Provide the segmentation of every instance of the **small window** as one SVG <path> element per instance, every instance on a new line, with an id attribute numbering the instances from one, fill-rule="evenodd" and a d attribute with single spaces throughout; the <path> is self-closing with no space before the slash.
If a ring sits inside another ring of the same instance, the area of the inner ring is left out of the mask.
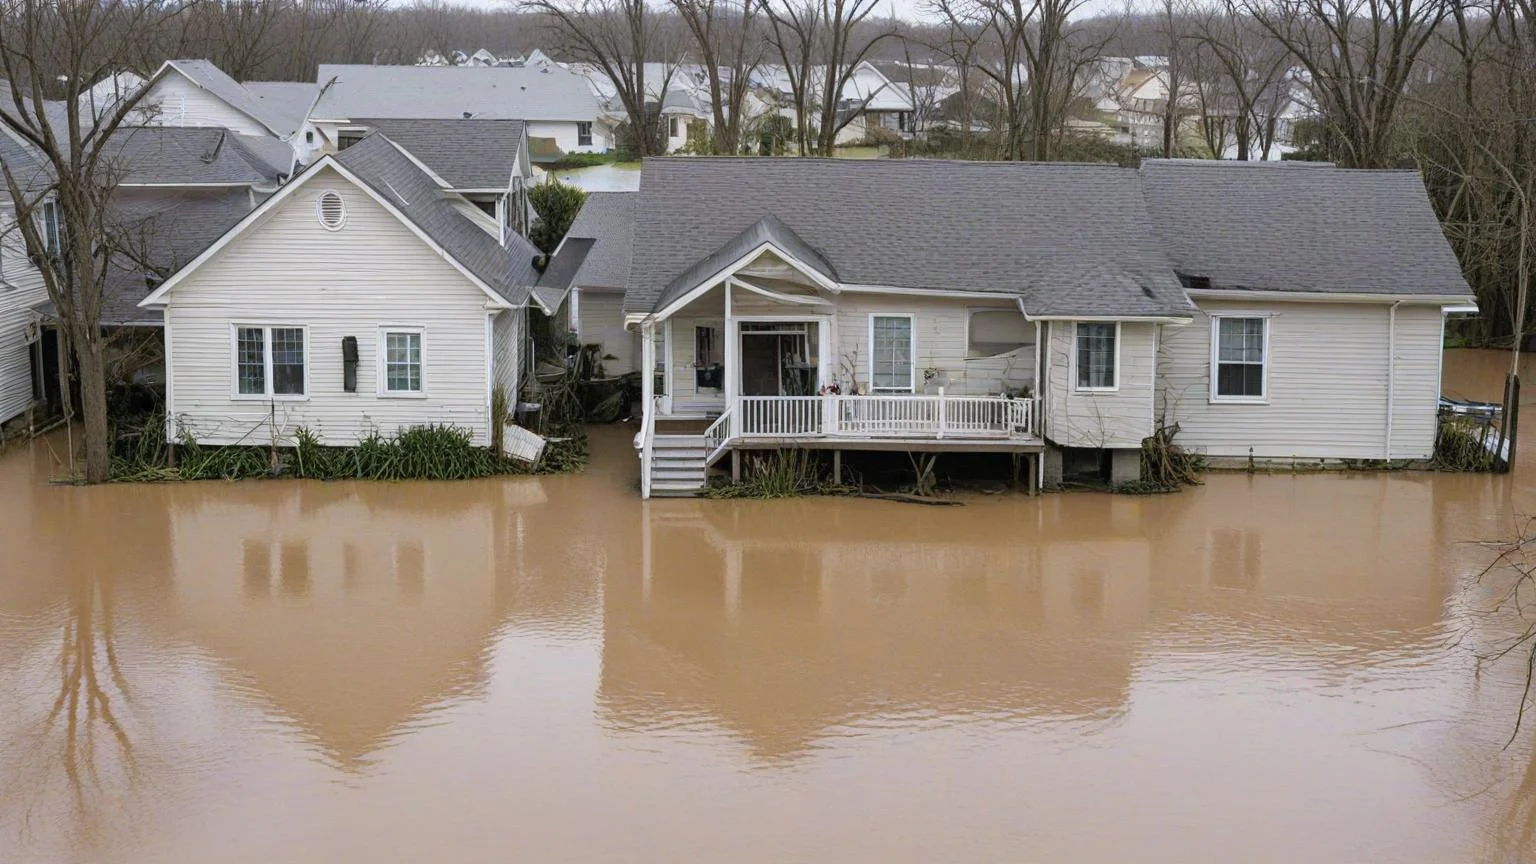
<path id="1" fill-rule="evenodd" d="M 968 321 L 967 344 L 967 358 L 986 358 L 999 356 L 1034 344 L 1034 330 L 1019 311 L 1012 309 L 971 310 Z"/>
<path id="2" fill-rule="evenodd" d="M 584 121 L 577 121 L 577 142 L 578 146 L 592 146 L 592 123 Z"/>
<path id="3" fill-rule="evenodd" d="M 309 145 L 313 145 L 314 141 L 314 134 L 313 130 L 306 130 L 304 135 L 305 143 Z"/>
<path id="4" fill-rule="evenodd" d="M 383 335 L 384 361 L 384 392 L 392 394 L 421 394 L 423 390 L 422 367 L 422 332 L 401 330 L 397 331 L 385 331 Z"/>
<path id="5" fill-rule="evenodd" d="M 718 365 L 722 362 L 720 350 L 719 328 L 712 326 L 695 326 L 695 366 L 702 368 L 706 368 Z"/>
<path id="6" fill-rule="evenodd" d="M 306 368 L 307 360 L 305 330 L 301 327 L 238 326 L 235 330 L 235 373 L 237 394 L 243 396 L 274 397 L 303 397 L 306 393 Z"/>
<path id="7" fill-rule="evenodd" d="M 323 227 L 333 231 L 338 230 L 344 225 L 346 214 L 344 202 L 338 193 L 328 190 L 320 194 L 317 201 L 317 211 L 319 220 Z"/>
<path id="8" fill-rule="evenodd" d="M 337 147 L 338 151 L 344 150 L 362 141 L 367 134 L 367 130 L 361 129 L 347 129 L 337 131 Z"/>
<path id="9" fill-rule="evenodd" d="M 42 217 L 43 237 L 46 251 L 48 255 L 55 257 L 61 255 L 63 233 L 60 210 L 56 201 L 49 200 L 44 202 L 42 210 Z"/>
<path id="10" fill-rule="evenodd" d="M 680 118 L 674 116 L 668 118 L 669 128 L 669 137 L 676 138 L 682 135 L 681 129 L 682 125 Z"/>
<path id="11" fill-rule="evenodd" d="M 1268 319 L 1260 317 L 1213 317 L 1213 400 L 1262 401 L 1266 396 L 1267 333 Z"/>
<path id="12" fill-rule="evenodd" d="M 1076 387 L 1080 390 L 1113 390 L 1117 388 L 1118 346 L 1119 324 L 1112 322 L 1078 322 L 1076 326 Z"/>
<path id="13" fill-rule="evenodd" d="M 915 335 L 912 315 L 871 315 L 871 390 L 878 392 L 912 392 L 914 377 Z"/>

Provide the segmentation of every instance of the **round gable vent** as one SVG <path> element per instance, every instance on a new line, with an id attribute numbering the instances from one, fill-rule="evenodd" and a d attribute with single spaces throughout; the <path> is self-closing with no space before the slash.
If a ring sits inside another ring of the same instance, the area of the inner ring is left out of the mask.
<path id="1" fill-rule="evenodd" d="M 339 230 L 344 224 L 346 215 L 344 202 L 340 195 L 333 191 L 325 191 L 319 197 L 317 203 L 318 218 L 322 226 L 329 230 Z"/>

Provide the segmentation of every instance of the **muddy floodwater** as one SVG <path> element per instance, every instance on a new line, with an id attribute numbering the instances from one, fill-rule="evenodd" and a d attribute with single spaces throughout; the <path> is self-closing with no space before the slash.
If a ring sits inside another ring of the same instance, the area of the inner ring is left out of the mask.
<path id="1" fill-rule="evenodd" d="M 0 862 L 253 862 L 1394 862 L 1536 862 L 1536 723 L 1512 736 L 1525 673 L 1522 660 L 1488 660 L 1519 628 L 1509 615 L 1484 614 L 1503 587 L 1499 576 L 1475 580 L 1491 554 L 1473 541 L 1507 536 L 1521 514 L 1536 514 L 1536 436 L 1527 437 L 1515 478 L 1426 474 L 1212 475 L 1205 486 L 1168 497 L 981 495 L 949 509 L 867 500 L 639 501 L 629 429 L 598 429 L 585 475 L 442 484 L 256 482 L 73 488 L 49 486 L 50 448 L 41 442 L 0 455 Z M 1447 389 L 1469 397 L 1497 397 L 1501 356 L 1453 351 L 1446 361 Z"/>

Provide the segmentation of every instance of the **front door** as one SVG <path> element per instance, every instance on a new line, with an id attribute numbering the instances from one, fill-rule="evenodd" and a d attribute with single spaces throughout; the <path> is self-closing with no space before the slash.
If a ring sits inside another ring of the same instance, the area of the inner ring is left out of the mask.
<path id="1" fill-rule="evenodd" d="M 741 340 L 741 394 L 747 396 L 776 396 L 781 394 L 780 375 L 779 341 L 776 334 L 762 334 L 748 333 Z"/>

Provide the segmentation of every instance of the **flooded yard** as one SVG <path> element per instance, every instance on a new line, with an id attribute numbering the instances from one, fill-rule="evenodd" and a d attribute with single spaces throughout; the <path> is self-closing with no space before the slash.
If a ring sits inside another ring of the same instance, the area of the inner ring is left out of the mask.
<path id="1" fill-rule="evenodd" d="M 1536 723 L 1510 740 L 1525 675 L 1521 661 L 1483 661 L 1518 631 L 1509 617 L 1485 614 L 1503 585 L 1474 579 L 1490 554 L 1472 541 L 1508 536 L 1519 514 L 1536 514 L 1536 431 L 1513 478 L 1431 474 L 1209 475 L 1206 485 L 1172 496 L 975 496 L 964 507 L 932 508 L 869 500 L 639 501 L 630 429 L 596 429 L 591 467 L 580 476 L 398 485 L 283 481 L 77 488 L 48 486 L 49 448 L 37 442 L 0 458 L 0 862 L 500 862 L 504 861 L 1499 862 L 1536 861 Z M 1470 398 L 1497 398 L 1502 356 L 1455 351 L 1446 361 L 1446 388 Z"/>

